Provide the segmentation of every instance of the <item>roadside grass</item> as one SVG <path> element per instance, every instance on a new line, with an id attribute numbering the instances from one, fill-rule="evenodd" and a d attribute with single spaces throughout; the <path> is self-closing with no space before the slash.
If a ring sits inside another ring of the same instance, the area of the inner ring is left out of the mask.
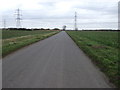
<path id="1" fill-rule="evenodd" d="M 118 51 L 120 51 L 120 48 L 118 38 L 118 33 L 120 33 L 120 32 L 104 31 L 67 31 L 68 34 L 82 50 L 91 58 L 98 67 L 100 67 L 100 70 L 104 72 L 109 78 L 110 82 L 114 83 L 118 88 L 120 84 L 120 72 L 118 72 L 118 63 L 120 63 L 119 60 L 118 55 L 119 55 Z"/>
<path id="2" fill-rule="evenodd" d="M 24 36 L 29 35 L 42 34 L 44 34 L 49 33 L 54 31 L 47 30 L 49 31 L 45 30 L 40 30 L 32 31 L 18 30 L 2 30 L 2 39 L 6 39 L 11 38 Z"/>
<path id="3" fill-rule="evenodd" d="M 27 31 L 30 32 L 31 34 L 30 36 L 30 34 L 26 34 L 26 36 L 23 36 L 21 33 L 21 36 L 17 35 L 20 37 L 15 36 L 15 37 L 11 35 L 9 35 L 9 38 L 5 39 L 2 40 L 2 55 L 3 57 L 16 50 L 23 47 L 31 44 L 44 39 L 53 35 L 57 34 L 59 31 L 44 31 L 44 34 L 43 31 L 37 31 L 37 33 L 35 34 L 33 33 L 33 35 L 31 32 L 33 32 L 33 31 Z M 4 33 L 3 36 L 6 35 L 6 33 Z M 24 32 L 23 30 L 22 32 Z M 8 35 L 8 32 L 7 34 Z M 13 38 L 10 38 L 11 37 Z"/>

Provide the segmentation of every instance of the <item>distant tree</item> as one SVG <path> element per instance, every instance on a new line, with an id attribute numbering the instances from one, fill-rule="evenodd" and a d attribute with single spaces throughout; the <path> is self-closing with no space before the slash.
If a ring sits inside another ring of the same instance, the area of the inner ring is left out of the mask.
<path id="1" fill-rule="evenodd" d="M 59 28 L 55 28 L 52 30 L 61 30 Z"/>
<path id="2" fill-rule="evenodd" d="M 43 28 L 39 29 L 42 30 L 46 30 Z"/>
<path id="3" fill-rule="evenodd" d="M 49 28 L 45 30 L 51 30 Z"/>
<path id="4" fill-rule="evenodd" d="M 67 30 L 66 29 L 66 25 L 63 26 L 63 31 Z"/>

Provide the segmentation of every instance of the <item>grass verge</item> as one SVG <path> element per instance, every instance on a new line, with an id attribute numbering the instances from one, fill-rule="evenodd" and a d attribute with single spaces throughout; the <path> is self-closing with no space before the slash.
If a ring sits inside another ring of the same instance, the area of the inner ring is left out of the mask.
<path id="1" fill-rule="evenodd" d="M 2 55 L 3 57 L 16 50 L 23 47 L 31 44 L 44 39 L 49 37 L 58 33 L 60 31 L 53 31 L 55 32 L 51 32 L 43 34 L 38 34 L 23 36 L 18 37 L 7 39 L 3 39 L 2 42 Z"/>
<path id="2" fill-rule="evenodd" d="M 118 32 L 102 32 L 88 31 L 90 32 L 86 31 L 67 31 L 68 34 L 81 49 L 93 60 L 98 67 L 100 67 L 100 70 L 104 72 L 109 78 L 110 82 L 111 82 L 117 86 L 118 88 L 120 84 L 120 72 L 118 72 L 118 65 L 119 61 L 118 54 L 119 54 L 118 52 L 120 49 L 118 39 Z"/>

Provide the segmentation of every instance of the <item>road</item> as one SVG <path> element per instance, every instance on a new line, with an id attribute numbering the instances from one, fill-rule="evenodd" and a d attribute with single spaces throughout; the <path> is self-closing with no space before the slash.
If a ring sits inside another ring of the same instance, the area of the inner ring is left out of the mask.
<path id="1" fill-rule="evenodd" d="M 93 64 L 89 58 L 82 52 L 74 42 L 67 34 L 67 33 L 63 31 L 51 37 L 31 45 L 23 48 L 3 58 L 3 63 L 2 61 L 3 67 L 3 88 L 111 88 L 105 75 L 99 71 L 99 69 L 95 66 Z"/>
<path id="2" fill-rule="evenodd" d="M 0 89 L 2 89 L 2 59 L 0 59 Z M 0 48 L 1 48 L 1 47 L 0 46 Z"/>

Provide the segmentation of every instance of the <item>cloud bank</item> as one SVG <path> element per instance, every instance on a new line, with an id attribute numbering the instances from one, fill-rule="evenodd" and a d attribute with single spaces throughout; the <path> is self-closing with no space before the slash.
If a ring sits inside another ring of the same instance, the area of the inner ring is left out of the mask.
<path id="1" fill-rule="evenodd" d="M 15 27 L 15 10 L 20 7 L 22 16 L 21 15 L 22 21 L 22 27 L 33 28 L 31 27 L 35 28 L 35 27 L 39 28 L 43 27 L 44 28 L 54 28 L 59 27 L 57 28 L 62 28 L 63 25 L 67 25 L 68 30 L 69 29 L 73 29 L 74 27 L 74 14 L 75 10 L 77 12 L 78 20 L 77 19 L 79 29 L 97 29 L 101 28 L 106 29 L 110 28 L 113 29 L 117 29 L 118 17 L 118 1 L 120 0 L 0 0 L 1 1 L 0 6 L 1 25 L 1 27 L 3 26 L 2 23 L 2 19 L 6 19 L 7 25 L 9 27 Z"/>

